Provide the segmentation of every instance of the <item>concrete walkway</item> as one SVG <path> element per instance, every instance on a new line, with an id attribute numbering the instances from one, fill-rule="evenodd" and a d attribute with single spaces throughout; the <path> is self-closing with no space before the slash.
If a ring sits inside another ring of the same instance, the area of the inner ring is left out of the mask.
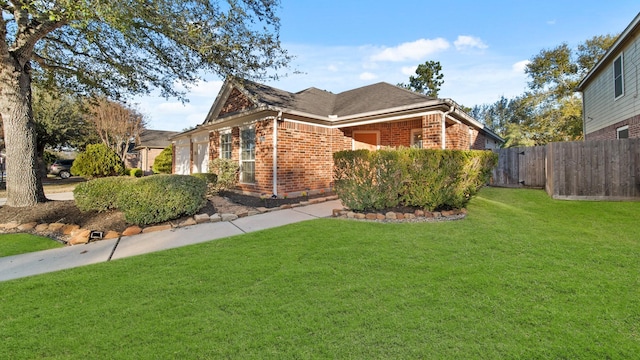
<path id="1" fill-rule="evenodd" d="M 339 199 L 316 204 L 281 210 L 240 218 L 230 222 L 207 223 L 157 232 L 140 234 L 117 239 L 97 241 L 84 245 L 78 245 L 0 258 L 0 281 L 4 281 L 97 263 L 194 244 L 260 230 L 272 228 L 303 221 L 332 216 L 332 209 L 343 208 Z"/>

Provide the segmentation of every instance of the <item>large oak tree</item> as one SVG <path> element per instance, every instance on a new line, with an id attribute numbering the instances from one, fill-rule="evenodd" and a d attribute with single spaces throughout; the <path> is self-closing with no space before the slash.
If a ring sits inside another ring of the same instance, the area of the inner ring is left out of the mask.
<path id="1" fill-rule="evenodd" d="M 176 90 L 176 85 L 187 85 L 196 81 L 203 72 L 214 72 L 220 75 L 259 79 L 270 77 L 271 71 L 286 66 L 290 59 L 279 43 L 279 20 L 275 13 L 279 0 L 233 0 L 221 1 L 199 0 L 0 0 L 2 15 L 0 21 L 0 116 L 3 120 L 7 159 L 7 206 L 29 206 L 46 200 L 40 179 L 37 175 L 36 136 L 31 103 L 31 83 L 36 80 L 49 89 L 70 89 L 84 96 L 98 94 L 114 99 L 133 94 L 148 93 L 157 87 L 163 95 L 183 98 L 184 94 Z"/>

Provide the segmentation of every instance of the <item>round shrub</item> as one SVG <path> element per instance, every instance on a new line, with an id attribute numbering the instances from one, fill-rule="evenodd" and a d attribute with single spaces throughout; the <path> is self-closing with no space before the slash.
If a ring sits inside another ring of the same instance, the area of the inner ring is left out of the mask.
<path id="1" fill-rule="evenodd" d="M 185 175 L 156 175 L 137 179 L 132 183 L 122 189 L 118 194 L 117 204 L 119 209 L 123 211 L 126 221 L 134 224 L 143 225 L 157 223 L 195 214 L 206 202 L 206 196 L 207 186 L 206 182 L 193 176 Z"/>
<path id="2" fill-rule="evenodd" d="M 114 151 L 104 144 L 91 144 L 86 146 L 86 151 L 79 154 L 76 158 L 71 169 L 71 173 L 77 176 L 81 176 L 89 178 L 105 177 L 112 176 L 123 175 L 125 170 L 124 163 Z"/>
<path id="3" fill-rule="evenodd" d="M 152 167 L 152 171 L 157 174 L 172 174 L 172 166 L 173 146 L 171 145 L 162 150 L 162 151 L 155 159 Z"/>
<path id="4" fill-rule="evenodd" d="M 91 180 L 77 185 L 73 192 L 76 205 L 81 211 L 96 211 L 100 212 L 112 209 L 118 209 L 117 201 L 118 195 L 125 187 L 132 183 L 133 179 L 126 177 L 108 177 Z"/>
<path id="5" fill-rule="evenodd" d="M 135 177 L 137 178 L 142 177 L 143 173 L 142 169 L 138 168 L 132 168 L 134 169 L 129 169 L 129 171 L 128 172 L 131 177 Z"/>

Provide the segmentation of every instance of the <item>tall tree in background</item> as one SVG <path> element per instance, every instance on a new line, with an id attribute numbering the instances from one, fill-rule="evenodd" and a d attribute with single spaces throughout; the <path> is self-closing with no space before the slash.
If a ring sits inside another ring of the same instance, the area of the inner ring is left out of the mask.
<path id="1" fill-rule="evenodd" d="M 88 119 L 93 126 L 98 136 L 103 144 L 110 148 L 124 161 L 130 142 L 135 141 L 146 124 L 143 116 L 135 109 L 129 106 L 103 98 L 101 98 L 94 102 L 89 110 Z"/>
<path id="2" fill-rule="evenodd" d="M 0 20 L 0 113 L 4 125 L 7 159 L 7 206 L 29 206 L 45 200 L 41 180 L 37 174 L 36 127 L 33 118 L 31 84 L 34 79 L 50 90 L 68 89 L 81 94 L 100 94 L 116 99 L 131 94 L 144 94 L 157 87 L 163 95 L 183 98 L 184 94 L 176 90 L 175 84 L 189 85 L 198 80 L 200 72 L 212 71 L 223 76 L 262 79 L 270 77 L 269 72 L 287 65 L 290 59 L 279 43 L 279 20 L 275 13 L 278 0 L 232 0 L 224 1 L 202 0 L 138 0 L 126 2 L 90 0 L 83 1 L 67 0 L 44 1 L 0 0 L 1 15 Z"/>
<path id="3" fill-rule="evenodd" d="M 582 100 L 579 94 L 574 91 L 578 83 L 598 61 L 616 40 L 617 35 L 604 35 L 591 38 L 580 44 L 574 49 L 565 43 L 551 49 L 545 49 L 533 57 L 525 70 L 530 79 L 528 86 L 530 90 L 511 100 L 503 98 L 493 104 L 473 107 L 472 113 L 477 118 L 506 139 L 505 147 L 543 145 L 550 142 L 579 140 L 583 138 L 582 130 Z"/>
<path id="4" fill-rule="evenodd" d="M 74 148 L 82 151 L 86 145 L 97 140 L 93 127 L 87 120 L 86 113 L 87 109 L 82 99 L 64 94 L 54 94 L 38 87 L 34 87 L 32 104 L 34 121 L 36 129 L 37 139 L 37 151 L 38 157 L 42 157 L 45 148 L 50 148 L 58 150 L 65 148 Z"/>
<path id="5" fill-rule="evenodd" d="M 436 61 L 427 61 L 423 64 L 419 64 L 415 72 L 416 76 L 410 76 L 409 80 L 409 84 L 399 83 L 398 86 L 433 97 L 438 97 L 438 93 L 442 84 L 444 83 L 441 64 Z"/>

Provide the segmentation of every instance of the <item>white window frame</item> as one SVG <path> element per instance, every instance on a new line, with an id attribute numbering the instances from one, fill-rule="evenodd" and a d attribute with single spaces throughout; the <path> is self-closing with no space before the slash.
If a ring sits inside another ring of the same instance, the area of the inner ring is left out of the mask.
<path id="1" fill-rule="evenodd" d="M 257 142 L 256 139 L 256 132 L 254 126 L 250 126 L 246 127 L 240 128 L 239 134 L 240 140 L 239 156 L 240 172 L 240 182 L 246 184 L 255 184 L 255 154 Z M 242 135 L 244 131 L 249 131 L 247 130 L 252 130 L 254 134 L 253 145 L 254 143 L 253 152 L 253 159 L 243 159 L 243 155 L 244 143 Z M 253 163 L 253 177 L 252 181 L 248 181 L 244 178 L 245 176 L 243 169 L 244 163 Z"/>
<path id="2" fill-rule="evenodd" d="M 227 131 L 220 132 L 220 135 L 219 142 L 220 140 L 219 158 L 224 159 L 232 159 L 233 143 L 233 139 L 231 130 L 227 130 Z M 230 143 L 229 141 L 229 143 L 230 147 L 228 153 L 228 157 L 223 156 L 225 152 L 223 149 L 223 135 L 224 137 L 229 136 Z"/>
<path id="3" fill-rule="evenodd" d="M 613 64 L 613 77 L 614 95 L 614 99 L 616 100 L 624 96 L 625 92 L 624 85 L 624 63 L 623 52 L 619 56 L 614 59 Z M 619 60 L 620 66 L 620 73 L 616 75 L 616 64 Z M 616 94 L 617 88 L 616 84 L 620 80 L 620 86 L 621 90 L 620 94 Z"/>
<path id="4" fill-rule="evenodd" d="M 418 128 L 414 129 L 411 129 L 411 138 L 410 145 L 411 147 L 422 148 L 424 147 L 424 139 L 422 139 L 422 135 L 423 133 L 422 128 Z M 420 146 L 417 146 L 416 142 L 415 141 L 415 134 L 417 134 L 417 133 L 421 135 Z"/>
<path id="5" fill-rule="evenodd" d="M 628 139 L 629 137 L 629 126 L 627 125 L 624 126 L 616 128 L 616 139 L 621 139 L 620 135 L 621 132 L 626 130 L 627 132 L 627 137 L 622 139 Z"/>

